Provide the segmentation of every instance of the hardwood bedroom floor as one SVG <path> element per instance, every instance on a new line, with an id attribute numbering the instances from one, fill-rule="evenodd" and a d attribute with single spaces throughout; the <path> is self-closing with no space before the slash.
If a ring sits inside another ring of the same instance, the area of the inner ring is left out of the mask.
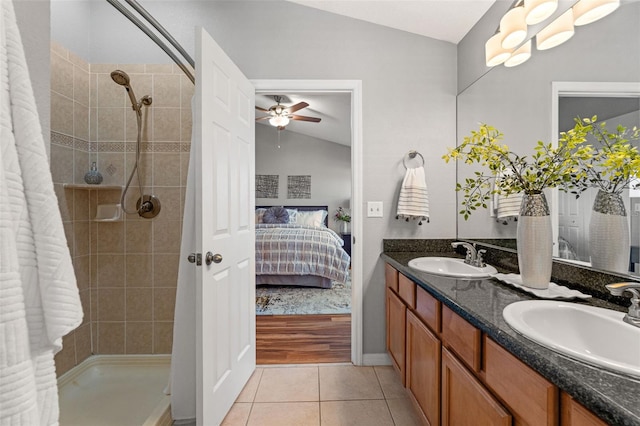
<path id="1" fill-rule="evenodd" d="M 350 314 L 334 315 L 257 315 L 256 320 L 256 339 L 257 365 L 275 364 L 339 363 L 351 361 L 351 321 Z"/>

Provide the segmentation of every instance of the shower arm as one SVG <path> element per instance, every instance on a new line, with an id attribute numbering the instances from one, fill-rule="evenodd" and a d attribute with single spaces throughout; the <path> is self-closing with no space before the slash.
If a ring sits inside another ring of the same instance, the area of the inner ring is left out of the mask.
<path id="1" fill-rule="evenodd" d="M 142 31 L 166 53 L 186 75 L 193 84 L 195 84 L 195 78 L 192 73 L 169 47 L 139 19 L 121 4 L 116 0 L 106 0 Z M 131 5 L 161 33 L 184 57 L 187 62 L 193 67 L 195 67 L 194 61 L 179 44 L 150 14 L 133 0 L 125 0 Z"/>

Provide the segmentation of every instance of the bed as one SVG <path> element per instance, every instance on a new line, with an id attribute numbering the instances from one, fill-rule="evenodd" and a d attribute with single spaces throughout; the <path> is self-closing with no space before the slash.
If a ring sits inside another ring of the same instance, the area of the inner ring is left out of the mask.
<path id="1" fill-rule="evenodd" d="M 344 242 L 341 237 L 328 227 L 328 206 L 256 206 L 256 284 L 285 285 L 331 288 L 332 281 L 345 282 L 349 276 L 350 257 L 343 249 Z M 272 212 L 277 212 L 274 224 Z M 286 215 L 281 209 L 287 210 Z M 268 219 L 268 223 L 263 222 Z"/>

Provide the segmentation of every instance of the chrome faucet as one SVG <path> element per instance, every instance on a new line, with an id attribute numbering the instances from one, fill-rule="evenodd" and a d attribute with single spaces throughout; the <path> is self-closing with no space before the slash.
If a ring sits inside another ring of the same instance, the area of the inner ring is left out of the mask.
<path id="1" fill-rule="evenodd" d="M 451 244 L 453 248 L 457 248 L 459 246 L 466 248 L 466 255 L 464 263 L 477 267 L 481 268 L 486 266 L 483 259 L 483 255 L 487 251 L 483 249 L 478 251 L 475 247 L 475 244 L 464 242 L 454 242 Z"/>
<path id="2" fill-rule="evenodd" d="M 637 327 L 640 327 L 640 282 L 623 282 L 619 283 L 609 284 L 605 286 L 610 293 L 615 296 L 622 296 L 624 292 L 629 292 L 631 295 L 631 305 L 628 312 L 623 319 L 626 322 Z"/>

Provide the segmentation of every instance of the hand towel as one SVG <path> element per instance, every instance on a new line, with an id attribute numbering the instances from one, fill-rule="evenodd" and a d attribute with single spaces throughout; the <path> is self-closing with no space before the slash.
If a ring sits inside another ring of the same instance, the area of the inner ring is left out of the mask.
<path id="1" fill-rule="evenodd" d="M 425 176 L 425 171 L 423 166 L 414 168 L 408 168 L 405 174 L 399 194 L 396 219 L 404 219 L 408 222 L 410 219 L 419 220 L 419 225 L 421 225 L 423 220 L 429 221 L 429 214 L 428 191 Z"/>
<path id="2" fill-rule="evenodd" d="M 58 405 L 54 355 L 62 346 L 62 337 L 78 326 L 82 320 L 82 310 L 74 273 L 51 176 L 34 97 L 12 1 L 1 1 L 0 7 L 0 253 L 0 424 L 26 424 L 53 425 L 58 423 Z"/>
<path id="3" fill-rule="evenodd" d="M 503 224 L 507 224 L 509 220 L 517 220 L 522 202 L 523 193 L 515 193 L 507 195 L 500 193 L 499 190 L 500 182 L 504 180 L 508 175 L 508 173 L 500 173 L 496 178 L 494 184 L 494 191 L 498 191 L 493 194 L 493 212 L 496 217 L 498 222 L 502 222 Z"/>

